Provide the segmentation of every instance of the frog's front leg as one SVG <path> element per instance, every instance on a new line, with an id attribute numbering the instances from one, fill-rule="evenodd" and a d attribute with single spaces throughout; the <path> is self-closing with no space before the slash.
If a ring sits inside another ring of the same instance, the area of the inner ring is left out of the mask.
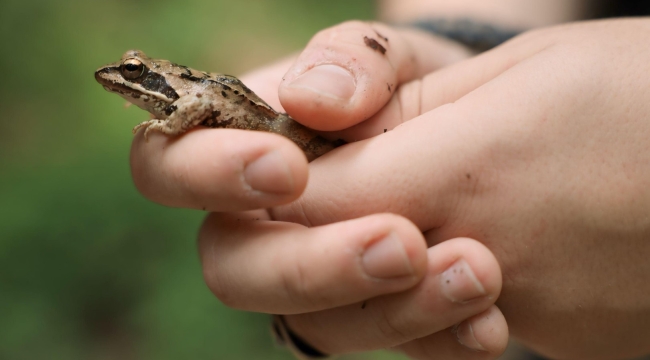
<path id="1" fill-rule="evenodd" d="M 169 116 L 165 119 L 152 119 L 141 123 L 134 127 L 133 132 L 135 133 L 142 128 L 146 129 L 143 137 L 148 140 L 148 136 L 151 131 L 158 131 L 168 135 L 179 135 L 198 125 L 213 114 L 213 105 L 209 97 L 197 95 L 190 95 L 183 97 L 171 104 L 166 108 L 166 112 Z"/>
<path id="2" fill-rule="evenodd" d="M 141 123 L 137 125 L 133 128 L 133 134 L 137 133 L 140 129 L 145 128 L 144 136 L 147 141 L 150 131 L 159 131 L 166 134 L 171 135 L 177 135 L 183 132 L 176 132 L 174 126 L 170 123 L 169 119 L 152 119 Z"/>

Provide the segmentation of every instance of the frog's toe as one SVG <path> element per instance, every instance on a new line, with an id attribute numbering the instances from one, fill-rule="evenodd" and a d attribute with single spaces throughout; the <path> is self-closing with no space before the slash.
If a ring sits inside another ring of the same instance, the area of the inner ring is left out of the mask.
<path id="1" fill-rule="evenodd" d="M 154 130 L 155 130 L 154 126 L 150 126 L 145 129 L 144 134 L 145 141 L 148 142 L 149 134 Z"/>
<path id="2" fill-rule="evenodd" d="M 142 122 L 134 127 L 132 131 L 134 135 L 135 134 L 142 128 L 147 128 L 152 124 L 152 120 L 150 120 Z"/>

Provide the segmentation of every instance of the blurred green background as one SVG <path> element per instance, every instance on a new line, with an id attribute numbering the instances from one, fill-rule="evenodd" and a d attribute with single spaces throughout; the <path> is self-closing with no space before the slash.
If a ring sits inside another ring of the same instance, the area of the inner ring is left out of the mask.
<path id="1" fill-rule="evenodd" d="M 195 245 L 196 232 L 204 214 L 200 212 L 166 208 L 149 202 L 137 193 L 130 179 L 128 160 L 132 126 L 149 116 L 138 108 L 123 109 L 124 100 L 105 92 L 94 80 L 93 71 L 101 65 L 118 60 L 125 50 L 133 48 L 203 70 L 237 74 L 270 62 L 302 47 L 316 31 L 348 19 L 372 19 L 373 1 L 246 0 L 190 0 L 180 1 L 158 0 L 68 1 L 0 0 L 0 43 L 2 47 L 0 91 L 1 113 L 0 126 L 0 359 L 291 359 L 286 352 L 276 349 L 269 336 L 267 316 L 230 310 L 218 302 L 203 283 Z M 348 356 L 346 359 L 396 359 L 395 355 L 380 353 Z"/>

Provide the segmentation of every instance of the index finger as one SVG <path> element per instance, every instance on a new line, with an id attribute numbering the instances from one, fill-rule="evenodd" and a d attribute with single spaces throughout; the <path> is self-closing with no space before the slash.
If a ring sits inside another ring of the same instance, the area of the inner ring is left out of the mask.
<path id="1" fill-rule="evenodd" d="M 213 211 L 237 211 L 263 208 L 286 203 L 298 197 L 304 189 L 307 179 L 307 159 L 300 149 L 289 140 L 281 136 L 264 132 L 229 129 L 202 129 L 190 131 L 177 139 L 154 133 L 147 142 L 140 132 L 134 140 L 131 151 L 131 166 L 134 183 L 140 192 L 151 200 L 167 206 L 192 208 Z"/>

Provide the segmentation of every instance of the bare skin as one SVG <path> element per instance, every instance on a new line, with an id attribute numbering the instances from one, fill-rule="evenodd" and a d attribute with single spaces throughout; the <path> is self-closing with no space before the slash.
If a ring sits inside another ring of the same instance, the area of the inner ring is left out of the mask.
<path id="1" fill-rule="evenodd" d="M 648 353 L 648 275 L 650 193 L 646 184 L 650 174 L 648 109 L 647 80 L 637 74 L 649 73 L 644 36 L 648 31 L 648 20 L 620 20 L 540 30 L 526 35 L 494 51 L 429 74 L 439 57 L 417 57 L 443 43 L 409 43 L 413 35 L 374 24 L 364 30 L 361 23 L 344 24 L 319 34 L 289 72 L 278 93 L 286 110 L 321 100 L 319 107 L 304 106 L 299 119 L 313 128 L 340 130 L 343 139 L 369 139 L 337 149 L 310 164 L 307 184 L 307 165 L 297 148 L 281 137 L 258 133 L 194 131 L 173 143 L 157 135 L 146 145 L 139 136 L 133 145 L 132 164 L 135 183 L 146 196 L 164 204 L 218 211 L 207 218 L 199 238 L 206 283 L 225 304 L 240 309 L 288 314 L 289 326 L 321 350 L 336 353 L 392 347 L 414 358 L 485 359 L 497 357 L 505 346 L 509 328 L 513 335 L 539 352 L 557 358 L 624 358 Z M 346 65 L 346 56 L 371 65 L 345 68 L 359 80 L 330 98 L 307 82 L 293 82 L 320 61 Z M 375 29 L 391 40 L 382 63 L 364 46 L 348 46 L 339 39 L 358 39 L 359 33 Z M 289 65 L 285 63 L 254 73 L 246 81 L 272 103 L 272 85 Z M 391 233 L 401 246 L 377 253 L 385 266 L 365 269 L 364 254 Z M 457 279 L 464 292 L 450 294 L 443 281 L 460 258 L 474 276 Z M 416 62 L 401 61 L 403 52 L 392 52 L 393 46 L 414 49 Z M 213 151 L 221 151 L 229 160 L 216 167 L 208 167 Z M 386 81 L 396 79 L 401 86 L 395 94 L 381 95 Z M 460 301 L 459 294 L 469 294 L 478 281 L 483 290 L 469 302 Z M 323 53 L 329 37 L 342 46 Z M 278 205 L 294 201 L 267 211 L 235 212 Z M 460 322 L 458 336 L 446 329 Z M 368 274 L 376 270 L 383 280 Z"/>
<path id="2" fill-rule="evenodd" d="M 308 188 L 297 202 L 272 210 L 273 218 L 316 226 L 384 211 L 405 215 L 423 230 L 430 246 L 462 236 L 476 239 L 487 245 L 499 259 L 504 275 L 504 289 L 497 304 L 506 317 L 511 334 L 540 353 L 555 358 L 626 358 L 649 353 L 650 315 L 649 283 L 650 265 L 645 260 L 650 252 L 649 192 L 646 184 L 650 174 L 650 125 L 647 121 L 649 81 L 634 74 L 650 71 L 641 50 L 642 34 L 650 29 L 648 20 L 622 20 L 556 28 L 530 33 L 501 48 L 424 77 L 421 81 L 403 85 L 391 102 L 367 122 L 395 130 L 341 150 L 336 160 L 325 159 L 311 167 Z M 324 334 L 341 333 L 345 315 L 336 320 L 335 310 L 322 316 L 332 325 L 329 331 L 309 317 L 296 317 L 292 324 L 309 338 L 332 346 L 346 342 L 339 338 L 323 340 Z M 421 342 L 399 346 L 417 358 L 421 356 Z M 351 166 L 364 177 L 360 178 L 347 170 Z M 328 185 L 335 181 L 339 184 L 335 189 Z"/>
<path id="3" fill-rule="evenodd" d="M 422 234 L 410 221 L 395 215 L 379 214 L 348 222 L 313 228 L 295 224 L 271 221 L 267 211 L 237 211 L 267 207 L 295 200 L 304 190 L 307 178 L 307 165 L 297 148 L 284 138 L 263 133 L 222 129 L 213 131 L 191 131 L 179 139 L 170 139 L 153 133 L 148 143 L 138 135 L 132 149 L 132 167 L 136 186 L 148 197 L 163 204 L 218 211 L 207 220 L 201 236 L 200 246 L 206 279 L 210 287 L 224 303 L 235 308 L 281 314 L 317 312 L 349 305 L 350 309 L 361 310 L 364 302 L 362 332 L 386 321 L 377 312 L 380 302 L 366 300 L 382 297 L 396 309 L 419 309 L 421 323 L 405 336 L 439 333 L 439 350 L 474 357 L 479 348 L 491 357 L 501 353 L 507 344 L 507 327 L 499 310 L 493 304 L 501 289 L 501 276 L 497 260 L 483 245 L 470 239 L 461 238 L 427 250 Z M 399 32 L 378 23 L 374 28 L 391 39 L 391 47 L 417 50 L 412 55 L 389 52 L 382 58 L 362 42 L 348 48 L 364 63 L 373 61 L 387 70 L 372 77 L 362 72 L 359 76 L 380 81 L 383 101 L 390 99 L 385 81 L 408 81 L 423 75 L 435 68 L 457 61 L 471 53 L 459 45 L 412 31 Z M 382 100 L 359 92 L 354 105 L 342 114 L 338 106 L 331 110 L 344 115 L 335 119 L 350 122 L 370 106 L 379 109 Z M 266 75 L 278 80 L 291 62 L 284 62 L 246 78 L 257 93 L 267 96 Z M 368 333 L 377 335 L 358 344 L 347 344 L 348 351 L 383 348 L 396 341 L 389 333 L 379 334 L 376 330 Z M 396 239 L 393 245 L 373 252 L 374 261 L 364 260 L 367 250 L 391 233 Z M 221 275 L 224 269 L 230 269 L 240 285 L 231 287 Z M 374 31 L 362 23 L 351 23 L 350 28 L 356 34 L 361 31 L 374 36 Z M 448 280 L 455 285 L 452 292 L 445 281 L 458 265 L 463 269 L 461 276 Z M 204 166 L 216 152 L 222 155 L 220 166 Z M 420 283 L 425 275 L 429 280 L 408 295 L 400 293 Z M 427 297 L 437 293 L 437 307 L 427 306 Z M 230 234 L 215 243 L 213 235 L 216 231 Z M 327 346 L 322 350 L 334 353 L 343 352 L 344 348 Z M 314 161 L 316 163 L 341 151 L 337 149 Z M 400 61 L 403 66 L 385 64 L 386 59 Z M 407 40 L 431 46 L 412 47 Z M 267 97 L 272 105 L 277 106 L 276 96 Z M 328 289 L 326 297 L 317 289 Z M 417 56 L 416 62 L 410 62 L 411 55 Z M 391 255 L 390 249 L 402 249 Z M 224 254 L 224 259 L 211 255 Z M 373 83 L 358 81 L 371 87 Z M 320 100 L 323 93 L 315 93 Z"/>

